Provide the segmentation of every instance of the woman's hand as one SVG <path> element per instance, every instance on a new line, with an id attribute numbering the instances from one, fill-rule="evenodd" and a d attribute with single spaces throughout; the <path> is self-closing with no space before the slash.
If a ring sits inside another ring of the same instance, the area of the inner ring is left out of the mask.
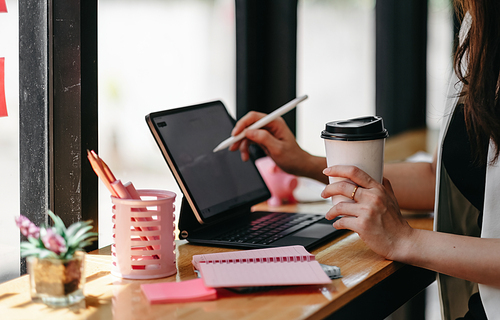
<path id="1" fill-rule="evenodd" d="M 334 166 L 323 170 L 327 176 L 347 178 L 352 181 L 342 181 L 333 183 L 327 186 L 321 194 L 325 198 L 336 195 L 341 195 L 351 198 L 355 187 L 354 183 L 359 186 L 354 194 L 354 202 L 341 202 L 331 208 L 326 215 L 327 219 L 343 216 L 332 224 L 336 229 L 349 229 L 359 234 L 363 241 L 375 252 L 388 259 L 406 263 L 477 283 L 486 284 L 500 288 L 500 255 L 491 253 L 500 252 L 500 238 L 484 238 L 465 236 L 419 229 L 412 229 L 404 219 L 401 214 L 389 180 L 384 179 L 383 184 L 379 183 L 357 167 L 351 166 Z M 413 188 L 414 197 L 421 196 L 417 189 Z M 407 183 L 413 183 L 410 179 Z"/>
<path id="2" fill-rule="evenodd" d="M 322 167 L 312 163 L 312 156 L 301 148 L 296 141 L 295 137 L 285 122 L 283 118 L 280 117 L 260 129 L 251 130 L 247 130 L 245 134 L 246 138 L 237 142 L 230 146 L 229 150 L 233 151 L 240 150 L 243 162 L 249 159 L 248 147 L 250 143 L 256 143 L 267 153 L 282 170 L 291 174 L 305 176 L 309 176 L 308 171 L 316 172 L 316 176 L 320 175 Z M 240 133 L 246 128 L 266 115 L 267 114 L 251 111 L 239 120 L 236 124 L 231 134 L 234 136 Z"/>
<path id="3" fill-rule="evenodd" d="M 363 241 L 374 251 L 387 259 L 398 260 L 398 256 L 411 245 L 411 238 L 414 231 L 403 218 L 389 180 L 384 178 L 383 184 L 378 183 L 362 170 L 354 166 L 334 166 L 326 169 L 322 172 L 327 176 L 347 178 L 352 181 L 340 181 L 328 185 L 322 193 L 322 197 L 326 198 L 336 195 L 342 195 L 349 198 L 353 195 L 354 202 L 341 202 L 332 207 L 326 214 L 326 218 L 331 220 L 339 216 L 343 216 L 332 224 L 337 229 L 349 229 L 359 234 Z"/>

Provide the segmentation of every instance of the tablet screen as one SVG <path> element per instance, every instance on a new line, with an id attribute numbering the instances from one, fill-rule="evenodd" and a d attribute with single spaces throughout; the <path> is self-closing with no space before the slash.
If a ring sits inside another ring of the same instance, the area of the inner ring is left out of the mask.
<path id="1" fill-rule="evenodd" d="M 204 223 L 220 214 L 226 215 L 233 209 L 245 207 L 256 204 L 268 198 L 271 195 L 253 162 L 242 162 L 239 152 L 231 152 L 226 149 L 213 153 L 213 149 L 222 141 L 229 137 L 235 121 L 230 117 L 221 101 L 215 101 L 204 104 L 159 112 L 148 115 L 148 122 L 153 132 L 176 179 L 185 195 L 187 194 L 194 206 L 193 211 L 199 215 Z"/>

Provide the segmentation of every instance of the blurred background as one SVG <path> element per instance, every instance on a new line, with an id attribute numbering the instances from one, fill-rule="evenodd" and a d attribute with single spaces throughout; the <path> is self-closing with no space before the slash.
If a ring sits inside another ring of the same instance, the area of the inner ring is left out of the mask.
<path id="1" fill-rule="evenodd" d="M 155 188 L 168 189 L 180 193 L 143 119 L 150 112 L 179 107 L 215 99 L 222 100 L 232 115 L 236 115 L 236 69 L 234 0 L 100 0 L 98 29 L 99 115 L 99 154 L 122 182 L 132 181 L 137 188 Z M 298 10 L 297 95 L 308 94 L 309 98 L 297 108 L 297 138 L 301 146 L 311 153 L 320 155 L 324 153 L 323 141 L 319 136 L 325 122 L 375 113 L 375 0 L 300 0 Z M 0 13 L 0 57 L 5 57 L 5 87 L 9 116 L 0 120 L 0 213 L 3 229 L 0 235 L 0 282 L 19 276 L 19 232 L 14 223 L 14 217 L 19 215 L 19 203 L 18 30 L 18 5 L 16 0 L 7 0 L 8 13 Z M 427 91 L 427 126 L 437 130 L 444 100 L 447 77 L 451 71 L 451 53 L 453 40 L 452 9 L 449 0 L 430 0 L 428 20 Z M 111 203 L 108 190 L 99 184 L 99 247 L 111 244 Z M 431 307 L 428 313 L 438 315 Z M 438 299 L 429 294 L 429 299 Z"/>

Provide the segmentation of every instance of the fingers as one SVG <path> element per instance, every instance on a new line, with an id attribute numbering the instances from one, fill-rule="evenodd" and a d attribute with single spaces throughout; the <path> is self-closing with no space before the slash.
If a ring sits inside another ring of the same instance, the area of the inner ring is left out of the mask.
<path id="1" fill-rule="evenodd" d="M 322 190 L 321 196 L 326 199 L 334 195 L 342 195 L 353 200 L 353 193 L 356 200 L 362 192 L 361 188 L 356 188 L 356 185 L 352 181 L 346 180 L 342 180 L 337 182 L 327 185 L 323 191 Z"/>
<path id="2" fill-rule="evenodd" d="M 277 139 L 268 131 L 263 129 L 259 129 L 257 130 L 248 130 L 246 133 L 246 137 L 251 141 L 260 145 L 267 154 L 267 150 L 277 150 L 278 148 L 277 143 Z"/>
<path id="3" fill-rule="evenodd" d="M 231 133 L 232 136 L 235 136 L 242 132 L 243 130 L 255 122 L 267 115 L 259 112 L 251 111 L 248 113 L 239 120 L 234 127 Z"/>
<path id="4" fill-rule="evenodd" d="M 326 219 L 331 220 L 339 216 L 345 216 L 358 217 L 362 212 L 361 208 L 365 206 L 372 207 L 377 207 L 381 197 L 385 196 L 384 192 L 380 192 L 383 187 L 379 184 L 372 184 L 373 179 L 361 170 L 355 167 L 344 166 L 341 168 L 333 167 L 331 172 L 335 172 L 335 176 L 339 176 L 341 171 L 344 170 L 344 179 L 331 183 L 325 187 L 321 194 L 324 199 L 331 197 L 342 196 L 346 199 L 334 205 L 326 214 Z M 350 180 L 347 179 L 358 181 L 359 185 Z M 366 188 L 361 185 L 361 183 L 367 186 L 372 186 Z M 345 225 L 345 222 L 340 223 Z M 351 227 L 353 222 L 350 222 Z"/>
<path id="5" fill-rule="evenodd" d="M 248 148 L 251 142 L 254 142 L 258 144 L 266 144 L 267 140 L 268 139 L 273 136 L 269 134 L 266 135 L 267 131 L 263 128 L 258 130 L 246 130 L 245 135 L 246 139 L 243 139 L 235 143 L 229 147 L 229 150 L 232 151 L 240 150 L 242 161 L 248 161 L 249 155 Z M 249 126 L 255 122 L 267 115 L 259 112 L 251 111 L 239 120 L 236 124 L 231 133 L 232 136 L 235 136 L 239 134 Z M 260 132 L 256 136 L 256 132 Z M 265 149 L 265 146 L 262 147 Z"/>
<path id="6" fill-rule="evenodd" d="M 238 143 L 242 161 L 246 162 L 247 161 L 248 161 L 250 157 L 248 149 L 249 147 L 249 142 L 247 139 L 243 139 Z M 230 148 L 231 151 L 235 151 L 233 150 Z M 236 145 L 238 144 L 235 144 L 232 146 Z"/>
<path id="7" fill-rule="evenodd" d="M 385 178 L 383 178 L 383 185 L 390 193 L 394 194 L 394 192 L 391 184 L 389 180 Z"/>
<path id="8" fill-rule="evenodd" d="M 318 181 L 322 178 L 320 169 L 316 166 L 317 162 L 311 160 L 312 156 L 301 148 L 298 144 L 293 134 L 282 117 L 278 117 L 260 129 L 247 129 L 251 124 L 265 116 L 265 114 L 256 112 L 250 112 L 241 119 L 234 127 L 232 134 L 237 135 L 245 131 L 245 138 L 235 143 L 229 147 L 230 151 L 240 150 L 242 160 L 246 161 L 250 158 L 248 148 L 250 144 L 254 143 L 259 145 L 269 157 L 271 157 L 278 166 L 283 170 L 288 173 L 296 175 L 303 175 L 306 173 L 314 172 L 313 178 L 319 177 Z"/>
<path id="9" fill-rule="evenodd" d="M 356 219 L 354 219 L 350 217 L 345 217 L 345 216 L 339 219 L 338 219 L 332 224 L 335 229 L 340 230 L 345 229 L 352 230 L 356 228 Z"/>
<path id="10" fill-rule="evenodd" d="M 326 219 L 330 220 L 334 219 L 339 216 L 346 216 L 357 217 L 359 213 L 359 208 L 357 209 L 357 203 L 362 197 L 362 193 L 366 191 L 362 188 L 357 186 L 350 181 L 346 180 L 343 180 L 338 182 L 332 183 L 326 186 L 320 195 L 324 198 L 341 195 L 345 197 L 345 201 L 339 202 L 332 207 L 325 215 Z M 354 193 L 354 199 L 351 198 Z M 350 199 L 354 200 L 354 202 L 349 200 Z"/>
<path id="11" fill-rule="evenodd" d="M 249 148 L 250 143 L 257 143 L 269 156 L 269 151 L 278 156 L 282 153 L 284 146 L 278 142 L 281 140 L 284 141 L 287 136 L 282 133 L 288 128 L 282 118 L 276 119 L 260 129 L 247 129 L 247 126 L 262 118 L 265 114 L 255 112 L 251 112 L 243 117 L 235 126 L 233 130 L 232 135 L 240 134 L 242 131 L 246 129 L 245 134 L 245 138 L 235 143 L 229 147 L 229 151 L 235 151 L 239 149 L 241 153 L 242 160 L 247 161 L 249 157 L 248 146 Z M 295 142 L 295 138 L 293 134 L 291 139 Z"/>
<path id="12" fill-rule="evenodd" d="M 235 136 L 241 133 L 245 129 L 252 124 L 265 116 L 265 114 L 253 111 L 251 111 L 240 119 L 235 125 L 231 133 L 231 136 Z M 248 142 L 245 138 L 231 145 L 229 148 L 230 151 L 235 151 L 239 149 L 242 154 L 242 159 L 248 159 Z"/>
<path id="13" fill-rule="evenodd" d="M 365 188 L 369 188 L 374 186 L 379 183 L 372 178 L 367 173 L 355 166 L 337 165 L 335 166 L 329 167 L 323 170 L 323 174 L 332 177 L 336 177 L 345 178 L 350 180 L 354 183 Z"/>
<path id="14" fill-rule="evenodd" d="M 321 194 L 323 198 L 340 195 L 346 197 L 346 201 L 337 202 L 324 216 L 330 220 L 334 220 L 332 224 L 335 229 L 347 229 L 357 233 L 361 238 L 372 250 L 386 258 L 392 258 L 397 243 L 406 236 L 411 228 L 401 215 L 398 203 L 389 180 L 384 179 L 381 185 L 362 170 L 353 166 L 333 166 L 324 170 L 325 175 L 342 179 L 349 179 L 331 183 L 326 187 Z M 347 200 L 354 198 L 353 201 Z"/>
<path id="15" fill-rule="evenodd" d="M 359 215 L 359 210 L 356 209 L 359 207 L 357 204 L 350 202 L 340 202 L 335 205 L 329 209 L 329 210 L 324 217 L 328 220 L 332 220 L 340 216 L 345 217 L 358 217 Z"/>
<path id="16" fill-rule="evenodd" d="M 232 145 L 229 149 L 231 151 L 240 150 L 241 156 L 242 161 L 248 161 L 250 157 L 248 150 L 251 142 L 259 144 L 264 151 L 268 154 L 268 148 L 275 148 L 276 143 L 276 139 L 269 132 L 265 130 L 260 129 L 258 130 L 247 130 L 245 134 L 246 139 L 243 139 Z"/>

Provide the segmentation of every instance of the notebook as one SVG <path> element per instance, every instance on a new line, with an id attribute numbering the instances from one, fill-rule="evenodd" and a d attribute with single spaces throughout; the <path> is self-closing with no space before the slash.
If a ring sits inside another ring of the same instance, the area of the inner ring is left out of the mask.
<path id="1" fill-rule="evenodd" d="M 208 254 L 194 255 L 192 261 L 193 266 L 201 273 L 201 277 L 207 287 L 218 288 L 247 287 L 282 286 L 295 285 L 318 285 L 331 283 L 331 279 L 324 271 L 313 255 L 308 252 L 303 246 L 288 246 L 284 247 Z"/>
<path id="2" fill-rule="evenodd" d="M 251 207 L 268 199 L 271 195 L 253 161 L 242 162 L 239 152 L 231 152 L 227 149 L 215 153 L 211 152 L 219 143 L 229 137 L 235 121 L 229 114 L 221 101 L 212 101 L 200 104 L 151 113 L 146 116 L 146 121 L 156 142 L 183 194 L 178 224 L 180 239 L 186 239 L 192 243 L 240 248 L 265 248 L 292 245 L 300 245 L 310 249 L 336 236 L 340 231 L 333 228 L 332 222 L 325 219 L 323 214 L 282 213 L 274 212 L 252 212 Z"/>

